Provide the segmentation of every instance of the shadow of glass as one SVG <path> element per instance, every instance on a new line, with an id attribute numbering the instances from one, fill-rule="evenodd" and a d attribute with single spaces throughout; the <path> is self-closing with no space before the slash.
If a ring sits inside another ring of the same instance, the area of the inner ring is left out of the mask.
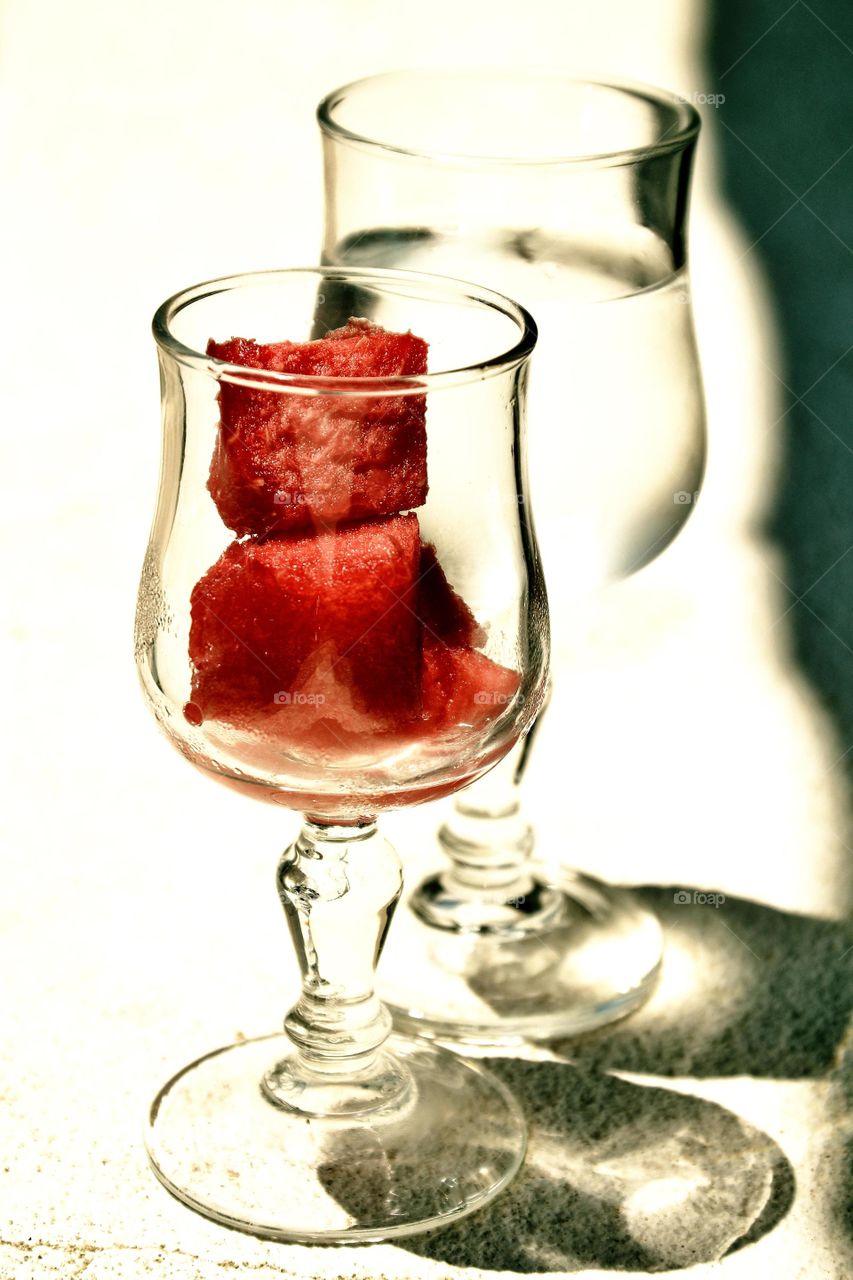
<path id="1" fill-rule="evenodd" d="M 664 1076 L 749 1076 L 785 1079 L 822 1078 L 829 1072 L 853 1011 L 853 925 L 794 915 L 748 900 L 728 897 L 714 905 L 719 896 L 671 887 L 649 887 L 636 892 L 659 915 L 665 938 L 664 960 L 658 987 L 649 1002 L 629 1019 L 582 1037 L 562 1040 L 550 1046 L 555 1052 L 596 1069 L 614 1069 Z"/>
<path id="2" fill-rule="evenodd" d="M 771 1230 L 790 1208 L 794 1193 L 794 1173 L 778 1146 L 766 1135 L 715 1103 L 657 1088 L 640 1087 L 611 1076 L 554 1063 L 501 1059 L 488 1062 L 521 1101 L 531 1128 L 526 1165 L 511 1186 L 492 1206 L 446 1229 L 402 1242 L 411 1252 L 446 1264 L 530 1273 L 549 1271 L 574 1272 L 590 1267 L 666 1271 L 718 1259 L 742 1242 L 755 1239 Z"/>
<path id="3" fill-rule="evenodd" d="M 746 253 L 760 257 L 773 297 L 785 364 L 770 370 L 783 403 L 778 421 L 767 425 L 779 442 L 780 467 L 773 506 L 764 531 L 782 553 L 780 621 L 791 638 L 791 656 L 831 718 L 838 744 L 828 767 L 853 782 L 853 560 L 851 381 L 853 369 L 849 299 L 853 288 L 853 234 L 849 214 L 853 193 L 853 155 L 848 124 L 853 107 L 850 52 L 853 47 L 853 11 L 840 0 L 816 0 L 783 8 L 769 0 L 743 5 L 731 0 L 713 0 L 706 51 L 714 91 L 725 96 L 714 116 L 724 192 L 747 236 Z M 704 993 L 728 1007 L 727 1028 L 704 1035 L 695 1023 L 683 1038 L 663 1013 L 657 1030 L 615 1031 L 618 1043 L 590 1045 L 594 1059 L 658 1061 L 692 1058 L 697 1073 L 744 1071 L 766 1076 L 830 1077 L 826 1130 L 817 1137 L 830 1218 L 853 1256 L 853 1077 L 843 1038 L 851 1004 L 853 940 L 845 926 L 790 919 L 780 927 L 765 986 L 729 997 L 716 983 Z M 845 858 L 837 866 L 836 900 L 842 908 L 853 905 L 853 860 Z M 759 918 L 754 949 L 761 956 Z M 788 938 L 792 957 L 781 954 Z"/>
<path id="4" fill-rule="evenodd" d="M 835 766 L 853 780 L 853 616 L 849 604 L 853 587 L 853 517 L 853 429 L 850 406 L 853 365 L 850 306 L 853 283 L 853 153 L 851 149 L 853 10 L 841 0 L 816 0 L 783 8 L 772 0 L 743 5 L 734 0 L 715 0 L 710 13 L 708 60 L 714 90 L 723 98 L 714 114 L 724 195 L 746 234 L 746 255 L 760 258 L 774 301 L 784 360 L 782 367 L 769 369 L 782 402 L 781 416 L 768 426 L 778 440 L 781 463 L 773 508 L 765 522 L 766 533 L 782 553 L 779 612 L 792 639 L 794 660 L 832 718 L 838 739 Z M 848 903 L 853 905 L 853 865 L 839 867 Z M 780 126 L 780 105 L 785 102 L 784 126 Z"/>

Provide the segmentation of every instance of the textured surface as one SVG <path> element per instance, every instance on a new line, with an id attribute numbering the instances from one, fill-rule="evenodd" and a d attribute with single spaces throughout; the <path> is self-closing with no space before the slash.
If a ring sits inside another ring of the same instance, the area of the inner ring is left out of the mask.
<path id="1" fill-rule="evenodd" d="M 428 637 L 449 646 L 462 647 L 475 647 L 484 643 L 486 636 L 484 629 L 478 626 L 475 618 L 470 609 L 449 583 L 438 559 L 434 547 L 428 543 L 421 546 L 419 573 L 418 611 Z"/>
<path id="2" fill-rule="evenodd" d="M 362 753 L 373 735 L 434 734 L 487 723 L 502 713 L 518 689 L 519 675 L 471 648 L 487 636 L 449 583 L 430 544 L 421 546 L 417 516 L 412 513 L 353 523 L 326 532 L 278 535 L 232 543 L 192 590 L 189 654 L 194 666 L 192 697 L 183 712 L 192 725 L 214 720 L 269 740 L 274 746 L 315 745 L 336 752 L 352 749 Z"/>
<path id="3" fill-rule="evenodd" d="M 233 543 L 193 590 L 190 654 L 195 667 L 193 699 L 204 718 L 220 718 L 239 725 L 275 719 L 285 738 L 316 716 L 329 717 L 348 733 L 393 726 L 418 711 L 421 638 L 416 611 L 420 552 L 418 519 L 414 514 L 349 525 L 331 532 Z"/>
<path id="4" fill-rule="evenodd" d="M 208 485 L 224 522 L 238 534 L 266 534 L 327 525 L 342 520 L 399 512 L 422 505 L 428 493 L 424 396 L 311 396 L 257 389 L 222 380 L 219 395 L 221 420 Z M 427 343 L 411 334 L 391 334 L 366 321 L 354 320 L 313 342 L 263 344 L 240 338 L 208 343 L 208 354 L 240 367 L 316 377 L 357 378 L 423 374 L 427 367 Z"/>

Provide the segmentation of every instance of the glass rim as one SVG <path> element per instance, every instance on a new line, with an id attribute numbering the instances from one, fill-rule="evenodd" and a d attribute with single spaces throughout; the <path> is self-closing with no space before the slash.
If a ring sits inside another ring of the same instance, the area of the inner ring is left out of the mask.
<path id="1" fill-rule="evenodd" d="M 538 337 L 537 323 L 525 307 L 505 295 L 473 283 L 439 275 L 382 268 L 362 268 L 330 265 L 282 268 L 218 277 L 183 289 L 167 298 L 157 309 L 152 320 L 152 331 L 157 347 L 182 364 L 219 380 L 255 389 L 297 393 L 301 395 L 352 395 L 391 396 L 406 395 L 481 380 L 517 366 L 531 355 Z M 516 344 L 482 361 L 423 374 L 347 378 L 263 370 L 224 361 L 186 345 L 177 338 L 171 326 L 175 317 L 188 307 L 211 296 L 253 286 L 266 286 L 297 276 L 311 276 L 322 279 L 378 285 L 407 285 L 422 300 L 429 300 L 429 295 L 499 312 L 515 323 L 520 333 Z"/>
<path id="2" fill-rule="evenodd" d="M 466 165 L 484 169 L 506 167 L 613 167 L 635 163 L 643 159 L 680 150 L 698 136 L 702 119 L 692 102 L 677 94 L 643 82 L 595 76 L 577 76 L 554 70 L 530 68 L 485 68 L 468 70 L 453 68 L 413 68 L 380 73 L 352 81 L 329 92 L 317 106 L 316 117 L 321 131 L 328 136 L 361 147 L 456 166 Z M 510 155 L 500 156 L 461 152 L 409 148 L 384 141 L 378 137 L 347 128 L 335 119 L 334 113 L 345 97 L 366 86 L 385 81 L 429 78 L 438 75 L 473 80 L 512 75 L 562 82 L 579 87 L 601 88 L 669 110 L 678 126 L 666 131 L 656 140 L 645 144 L 597 153 L 529 156 Z"/>

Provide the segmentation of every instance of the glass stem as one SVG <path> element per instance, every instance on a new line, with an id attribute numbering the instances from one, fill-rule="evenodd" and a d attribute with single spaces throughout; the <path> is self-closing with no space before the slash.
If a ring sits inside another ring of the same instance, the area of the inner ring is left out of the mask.
<path id="1" fill-rule="evenodd" d="M 527 865 L 534 845 L 533 830 L 524 817 L 518 783 L 515 778 L 516 749 L 485 778 L 456 796 L 450 815 L 438 832 L 439 842 L 451 865 L 440 875 L 446 890 L 462 898 L 480 898 L 505 900 L 528 893 L 532 881 Z"/>
<path id="2" fill-rule="evenodd" d="M 315 1114 L 339 1114 L 372 1108 L 399 1091 L 403 1079 L 392 1058 L 381 1050 L 391 1028 L 391 1017 L 375 993 L 375 970 L 402 887 L 402 867 L 394 848 L 378 834 L 375 822 L 347 825 L 328 825 L 306 820 L 299 836 L 282 857 L 277 870 L 278 888 L 302 973 L 301 995 L 285 1019 L 285 1030 L 296 1051 L 266 1076 L 263 1086 L 277 1103 Z"/>
<path id="3" fill-rule="evenodd" d="M 539 883 L 530 865 L 535 842 L 534 831 L 523 813 L 520 787 L 537 724 L 493 770 L 457 795 L 450 815 L 438 833 L 439 842 L 451 865 L 418 886 L 411 898 L 411 906 L 423 921 L 436 927 L 465 932 L 493 932 L 538 927 L 557 910 L 557 897 Z"/>

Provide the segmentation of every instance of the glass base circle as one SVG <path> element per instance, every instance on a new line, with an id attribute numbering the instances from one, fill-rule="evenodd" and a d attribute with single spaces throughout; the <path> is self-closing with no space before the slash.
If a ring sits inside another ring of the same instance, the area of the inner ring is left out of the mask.
<path id="1" fill-rule="evenodd" d="M 406 1084 L 397 1097 L 368 1112 L 316 1118 L 275 1103 L 265 1081 L 293 1052 L 292 1042 L 283 1033 L 224 1047 L 187 1066 L 163 1087 L 152 1106 L 145 1140 L 153 1170 L 166 1188 L 190 1208 L 226 1226 L 281 1241 L 335 1243 L 379 1241 L 429 1230 L 463 1217 L 490 1202 L 507 1185 L 522 1163 L 526 1146 L 526 1125 L 517 1104 L 504 1085 L 481 1067 L 427 1042 L 392 1035 L 386 1043 Z"/>
<path id="2" fill-rule="evenodd" d="M 478 926 L 470 903 L 448 901 L 436 876 L 423 881 L 398 913 L 379 971 L 379 992 L 400 1030 L 463 1045 L 497 1047 L 529 1040 L 547 1040 L 587 1032 L 628 1015 L 649 998 L 658 977 L 663 945 L 659 921 L 630 892 L 568 870 L 555 878 L 536 867 L 532 887 L 522 900 L 510 899 L 499 912 L 490 903 L 487 925 Z"/>

